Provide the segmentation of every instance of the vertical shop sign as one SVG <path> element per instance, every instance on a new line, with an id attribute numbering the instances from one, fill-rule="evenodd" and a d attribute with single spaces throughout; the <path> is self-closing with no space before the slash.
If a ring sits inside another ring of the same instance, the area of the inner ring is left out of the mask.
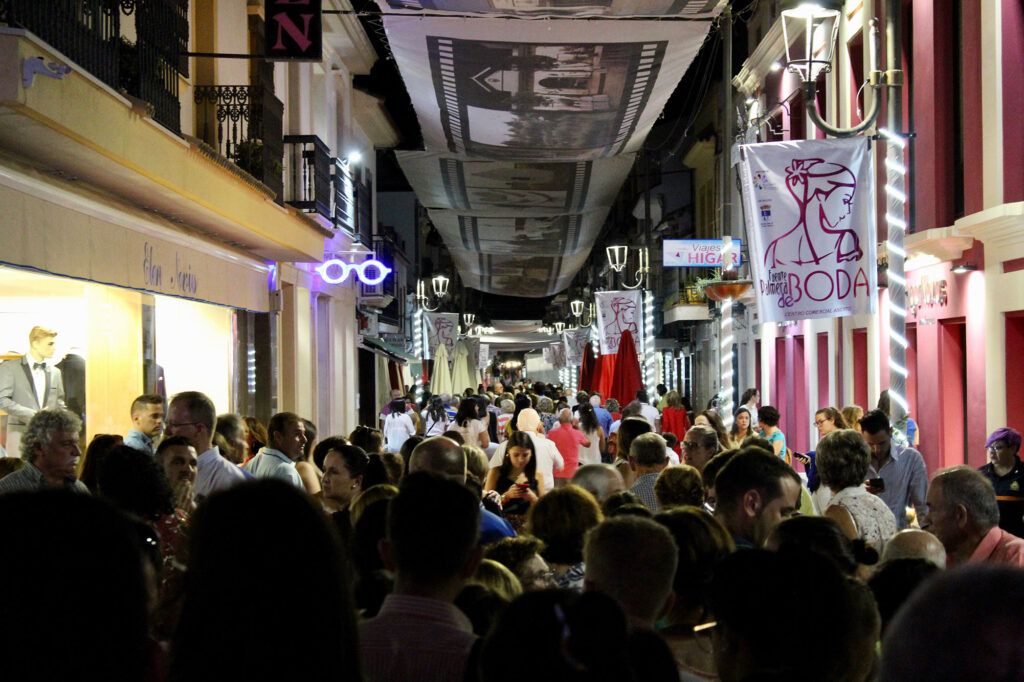
<path id="1" fill-rule="evenodd" d="M 264 0 L 266 23 L 265 57 L 272 60 L 305 61 L 321 61 L 323 49 L 321 0 Z"/>

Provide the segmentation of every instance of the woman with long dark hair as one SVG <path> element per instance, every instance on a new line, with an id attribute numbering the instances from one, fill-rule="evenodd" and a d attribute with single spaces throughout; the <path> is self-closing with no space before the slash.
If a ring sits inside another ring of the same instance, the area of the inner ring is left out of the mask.
<path id="1" fill-rule="evenodd" d="M 601 464 L 601 454 L 605 448 L 605 437 L 604 432 L 600 425 L 593 407 L 588 401 L 578 407 L 579 428 L 590 442 L 590 446 L 585 447 L 580 444 L 578 454 L 579 467 L 588 464 Z"/>
<path id="2" fill-rule="evenodd" d="M 416 434 L 416 428 L 410 415 L 406 413 L 406 403 L 404 399 L 396 399 L 390 403 L 390 411 L 383 423 L 383 431 L 386 441 L 385 451 L 390 452 L 399 452 L 406 439 Z"/>
<path id="3" fill-rule="evenodd" d="M 752 421 L 752 415 L 746 407 L 741 407 L 735 412 L 733 425 L 729 433 L 730 442 L 730 447 L 738 448 L 746 438 L 755 434 Z"/>
<path id="4" fill-rule="evenodd" d="M 479 402 L 474 398 L 465 398 L 460 403 L 453 428 L 462 434 L 465 443 L 486 450 L 490 444 L 486 423 L 480 418 L 479 409 Z"/>
<path id="5" fill-rule="evenodd" d="M 522 528 L 527 512 L 545 492 L 543 480 L 536 474 L 537 460 L 534 442 L 528 433 L 518 430 L 507 440 L 507 447 L 501 464 L 489 471 L 484 487 L 484 493 L 493 490 L 500 494 L 504 515 L 517 530 Z"/>
<path id="6" fill-rule="evenodd" d="M 725 450 L 730 448 L 731 440 L 729 435 L 725 428 L 724 423 L 720 415 L 714 410 L 706 410 L 701 412 L 694 418 L 694 426 L 704 426 L 709 427 L 716 431 L 719 441 L 719 451 Z"/>
<path id="7" fill-rule="evenodd" d="M 449 428 L 450 421 L 445 410 L 443 401 L 440 396 L 432 396 L 426 408 L 421 413 L 424 426 L 424 436 L 429 437 L 441 435 Z"/>

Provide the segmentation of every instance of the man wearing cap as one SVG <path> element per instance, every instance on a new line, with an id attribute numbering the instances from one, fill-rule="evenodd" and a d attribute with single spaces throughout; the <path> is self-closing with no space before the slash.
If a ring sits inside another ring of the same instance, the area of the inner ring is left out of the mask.
<path id="1" fill-rule="evenodd" d="M 1017 431 L 1007 426 L 994 430 L 985 442 L 990 462 L 979 469 L 982 474 L 991 481 L 996 492 L 1000 517 L 999 527 L 1015 536 L 1024 537 L 1024 464 L 1018 456 L 1023 436 Z"/>

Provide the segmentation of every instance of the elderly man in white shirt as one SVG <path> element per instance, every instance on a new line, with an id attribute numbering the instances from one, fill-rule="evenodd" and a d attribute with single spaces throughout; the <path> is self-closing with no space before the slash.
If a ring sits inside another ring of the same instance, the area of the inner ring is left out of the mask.
<path id="1" fill-rule="evenodd" d="M 536 410 L 527 407 L 520 412 L 517 422 L 517 429 L 529 434 L 534 443 L 537 460 L 536 469 L 537 473 L 544 481 L 545 491 L 554 490 L 554 469 L 561 470 L 564 466 L 564 460 L 555 443 L 546 438 L 540 417 Z M 507 446 L 507 439 L 504 443 L 500 444 L 490 460 L 490 466 L 493 468 L 501 465 Z"/>

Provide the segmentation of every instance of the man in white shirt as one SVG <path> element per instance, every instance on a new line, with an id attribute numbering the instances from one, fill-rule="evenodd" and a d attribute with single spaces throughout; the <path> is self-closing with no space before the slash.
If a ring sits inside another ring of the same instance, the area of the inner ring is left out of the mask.
<path id="1" fill-rule="evenodd" d="M 636 398 L 641 403 L 641 411 L 640 416 L 649 422 L 656 432 L 660 432 L 660 414 L 657 408 L 651 405 L 647 391 L 643 389 L 637 391 Z"/>
<path id="2" fill-rule="evenodd" d="M 215 405 L 205 394 L 195 391 L 187 391 L 175 395 L 169 404 L 165 426 L 165 437 L 181 436 L 185 438 L 197 453 L 201 453 L 197 461 L 197 470 L 193 493 L 197 504 L 212 493 L 232 486 L 245 480 L 242 470 L 221 455 L 218 448 L 212 444 L 216 415 Z"/>
<path id="3" fill-rule="evenodd" d="M 517 421 L 517 430 L 527 432 L 534 444 L 537 458 L 536 469 L 537 475 L 543 479 L 546 491 L 554 490 L 554 469 L 561 470 L 565 465 L 564 460 L 555 443 L 547 438 L 544 434 L 541 420 L 537 411 L 531 408 L 526 408 L 521 411 Z M 496 449 L 490 461 L 490 467 L 500 466 L 503 461 L 508 442 L 507 440 Z"/>
<path id="4" fill-rule="evenodd" d="M 305 490 L 301 478 L 294 463 L 303 456 L 306 436 L 304 423 L 298 415 L 286 411 L 273 415 L 268 424 L 268 436 L 270 443 L 264 447 L 244 465 L 244 469 L 258 479 L 270 478 L 282 480 L 295 486 L 301 490 Z"/>

